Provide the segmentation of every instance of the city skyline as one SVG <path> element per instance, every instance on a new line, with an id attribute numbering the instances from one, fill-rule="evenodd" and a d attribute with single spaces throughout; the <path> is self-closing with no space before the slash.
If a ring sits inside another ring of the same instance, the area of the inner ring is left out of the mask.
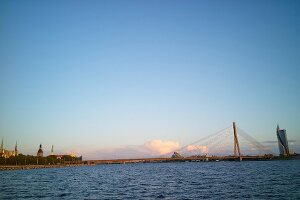
<path id="1" fill-rule="evenodd" d="M 4 139 L 7 149 L 13 149 L 17 139 L 19 151 L 29 154 L 37 151 L 39 143 L 43 145 L 46 155 L 53 145 L 60 153 L 74 153 L 88 157 L 94 157 L 104 155 L 116 157 L 120 149 L 134 155 L 134 149 L 144 152 L 160 153 L 169 148 L 179 147 L 204 137 L 230 125 L 234 121 L 260 142 L 267 141 L 277 141 L 275 129 L 277 124 L 287 130 L 288 140 L 300 141 L 300 84 L 299 80 L 300 70 L 300 25 L 299 2 L 269 1 L 244 2 L 236 1 L 190 1 L 186 2 L 176 1 L 152 2 L 130 1 L 92 1 L 85 3 L 81 1 L 44 2 L 32 1 L 20 2 L 0 1 L 0 93 L 0 139 Z"/>
<path id="2" fill-rule="evenodd" d="M 207 136 L 202 138 L 196 142 L 195 141 L 190 144 L 181 145 L 180 143 L 171 141 L 152 140 L 147 142 L 142 145 L 129 145 L 119 146 L 118 148 L 104 149 L 100 149 L 96 152 L 83 152 L 87 159 L 107 159 L 130 158 L 155 157 L 159 156 L 167 157 L 175 151 L 180 150 L 185 151 L 189 151 L 188 155 L 192 155 L 197 152 L 203 155 L 215 155 L 216 151 L 212 149 L 211 143 L 207 146 L 203 146 L 199 143 L 207 141 Z M 259 142 L 260 141 L 254 141 L 260 144 L 263 149 L 252 149 L 251 145 L 255 145 L 254 143 L 249 145 L 243 142 L 241 143 L 242 149 L 241 154 L 244 155 L 261 154 L 259 155 L 270 153 L 274 155 L 278 155 L 278 149 L 281 155 L 287 155 L 282 153 L 282 148 L 278 142 L 283 142 L 278 140 L 278 133 L 283 131 L 285 136 L 285 140 L 292 144 L 291 145 L 290 149 L 287 145 L 287 151 L 289 151 L 291 155 L 300 151 L 300 144 L 298 140 L 287 140 L 286 129 L 279 129 L 279 125 L 277 125 L 276 134 L 278 141 L 271 140 Z M 61 154 L 76 156 L 82 156 L 82 152 L 79 151 L 77 152 L 71 150 L 65 151 L 62 150 L 54 151 L 54 145 L 50 145 L 52 150 L 43 150 L 43 152 L 46 152 L 45 156 L 56 155 L 63 155 Z M 225 138 L 220 139 L 224 141 L 222 145 L 218 144 L 215 148 L 225 148 L 223 154 L 224 155 L 228 154 L 230 155 L 234 152 L 231 152 L 232 144 L 228 144 L 228 139 L 233 141 L 233 138 L 228 138 L 226 143 Z M 9 154 L 14 154 L 14 152 L 20 153 L 24 155 L 34 155 L 31 153 L 24 153 L 17 150 L 17 140 L 15 144 L 15 149 L 10 151 L 4 145 L 2 137 L 1 149 L 11 153 Z M 243 135 L 248 133 L 241 129 L 237 132 L 239 138 L 245 139 Z M 43 149 L 40 143 L 38 150 Z M 240 131 L 244 132 L 241 136 L 239 132 Z M 229 126 L 226 130 L 231 129 Z M 277 142 L 279 146 L 277 150 Z M 220 131 L 224 131 L 226 129 L 220 130 Z M 219 131 L 213 134 L 214 135 L 219 132 Z M 251 135 L 246 137 L 252 137 Z M 252 140 L 256 140 L 254 137 Z M 252 143 L 253 141 L 247 141 Z M 228 146 L 223 145 L 227 143 L 227 145 Z M 226 148 L 228 151 L 226 153 Z M 185 147 L 185 149 L 181 148 Z"/>

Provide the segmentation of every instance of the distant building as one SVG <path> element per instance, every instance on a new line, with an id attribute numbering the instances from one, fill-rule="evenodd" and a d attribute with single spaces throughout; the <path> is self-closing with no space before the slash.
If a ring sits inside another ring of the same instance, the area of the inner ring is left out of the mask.
<path id="1" fill-rule="evenodd" d="M 38 152 L 37 153 L 38 158 L 39 157 L 43 157 L 43 154 L 42 145 L 40 144 Z"/>
<path id="2" fill-rule="evenodd" d="M 73 154 L 57 154 L 55 155 L 50 155 L 53 156 L 57 159 L 74 158 L 80 158 L 83 156 L 78 157 L 77 155 Z"/>
<path id="3" fill-rule="evenodd" d="M 174 152 L 172 156 L 170 157 L 173 158 L 183 158 L 183 156 L 177 152 Z"/>
<path id="4" fill-rule="evenodd" d="M 54 147 L 53 144 L 51 148 L 51 152 L 50 156 L 57 159 L 62 160 L 65 162 L 65 161 L 69 162 L 67 161 L 74 161 L 79 162 L 77 161 L 82 161 L 82 156 L 78 157 L 76 156 L 78 155 L 72 154 L 54 154 Z"/>
<path id="5" fill-rule="evenodd" d="M 287 137 L 286 132 L 286 130 L 285 129 L 281 129 L 280 130 L 279 125 L 277 125 L 276 133 L 277 135 L 279 150 L 279 154 L 282 156 L 288 156 L 290 154 L 289 150 Z"/>
<path id="6" fill-rule="evenodd" d="M 59 163 L 70 164 L 77 164 L 82 163 L 82 156 L 78 157 L 76 155 L 72 154 L 63 154 L 61 155 L 50 155 L 52 156 L 56 159 L 57 159 Z"/>
<path id="7" fill-rule="evenodd" d="M 0 150 L 0 157 L 8 158 L 12 156 L 18 156 L 19 154 L 19 152 L 17 148 L 17 143 L 16 141 L 15 149 L 11 151 L 7 150 L 4 149 L 3 140 L 3 138 L 1 143 Z"/>

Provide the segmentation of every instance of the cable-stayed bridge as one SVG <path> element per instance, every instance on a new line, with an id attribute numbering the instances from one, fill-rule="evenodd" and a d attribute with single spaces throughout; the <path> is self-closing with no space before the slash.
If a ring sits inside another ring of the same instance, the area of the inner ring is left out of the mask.
<path id="1" fill-rule="evenodd" d="M 273 154 L 271 150 L 260 143 L 240 128 L 233 122 L 232 126 L 225 128 L 215 133 L 196 141 L 183 147 L 179 149 L 175 150 L 176 154 L 173 154 L 173 157 L 191 157 L 204 156 L 208 157 L 213 156 L 236 156 L 240 157 L 247 156 L 257 156 L 268 155 Z M 164 155 L 164 157 L 172 156 L 169 153 Z"/>
<path id="2" fill-rule="evenodd" d="M 240 161 L 245 160 L 264 160 L 273 158 L 273 153 L 271 150 L 260 143 L 255 139 L 240 128 L 233 122 L 232 126 L 223 129 L 215 133 L 196 141 L 182 147 L 181 148 L 163 155 L 157 158 L 124 159 L 106 160 L 89 160 L 88 163 L 104 163 L 108 164 L 115 163 L 125 163 L 148 162 L 159 162 L 182 161 L 205 161 L 236 160 Z"/>

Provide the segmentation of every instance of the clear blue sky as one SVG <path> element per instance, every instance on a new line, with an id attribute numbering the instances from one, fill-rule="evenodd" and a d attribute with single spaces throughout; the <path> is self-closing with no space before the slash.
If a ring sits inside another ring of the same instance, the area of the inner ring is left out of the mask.
<path id="1" fill-rule="evenodd" d="M 157 1 L 9 1 L 0 1 L 0 137 L 3 137 L 7 148 L 13 148 L 17 139 L 21 152 L 35 154 L 40 142 L 49 151 L 52 144 L 61 151 L 79 149 L 83 153 L 104 148 L 114 148 L 123 145 L 138 145 L 156 139 L 178 142 L 182 145 L 192 142 L 230 125 L 233 121 L 259 141 L 276 140 L 275 131 L 277 123 L 283 128 L 287 129 L 289 139 L 300 140 L 300 1 Z"/>

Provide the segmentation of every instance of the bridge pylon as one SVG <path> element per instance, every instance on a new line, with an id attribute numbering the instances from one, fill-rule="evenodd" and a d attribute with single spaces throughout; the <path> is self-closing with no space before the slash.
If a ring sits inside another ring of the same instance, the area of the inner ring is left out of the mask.
<path id="1" fill-rule="evenodd" d="M 241 153 L 240 148 L 238 137 L 237 130 L 235 122 L 233 122 L 233 126 L 234 138 L 234 156 L 238 156 L 240 161 L 242 161 Z"/>

